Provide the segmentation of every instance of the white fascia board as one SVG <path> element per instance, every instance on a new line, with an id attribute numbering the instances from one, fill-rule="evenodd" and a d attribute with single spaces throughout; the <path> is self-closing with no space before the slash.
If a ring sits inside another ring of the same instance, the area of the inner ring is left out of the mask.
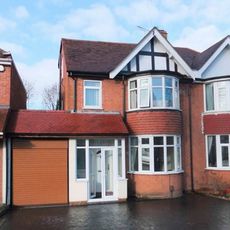
<path id="1" fill-rule="evenodd" d="M 225 48 L 228 45 L 230 45 L 230 38 L 228 37 L 221 45 L 213 54 L 206 62 L 198 72 L 199 73 L 199 77 L 201 78 L 203 73 L 204 73 L 204 72 L 212 63 L 217 57 Z"/>
<path id="2" fill-rule="evenodd" d="M 11 65 L 12 61 L 12 59 L 10 58 L 0 58 L 0 64 L 3 65 Z"/>
<path id="3" fill-rule="evenodd" d="M 155 34 L 156 38 L 161 42 L 168 51 L 170 56 L 171 54 L 177 62 L 182 66 L 187 73 L 189 75 L 194 79 L 196 78 L 195 73 L 193 71 L 188 65 L 181 57 L 172 46 L 160 33 L 157 29 L 155 32 Z"/>
<path id="4" fill-rule="evenodd" d="M 148 33 L 139 43 L 134 49 L 126 58 L 122 60 L 122 62 L 118 64 L 118 66 L 109 73 L 109 77 L 112 79 L 117 76 L 118 73 L 133 59 L 144 47 L 154 36 L 154 29 L 153 29 L 148 32 Z"/>

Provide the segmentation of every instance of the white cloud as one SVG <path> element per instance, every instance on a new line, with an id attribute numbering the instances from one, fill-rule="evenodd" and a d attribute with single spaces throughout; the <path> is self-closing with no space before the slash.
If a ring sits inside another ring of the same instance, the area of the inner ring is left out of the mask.
<path id="1" fill-rule="evenodd" d="M 34 109 L 41 109 L 43 108 L 42 103 L 42 97 L 43 89 L 55 83 L 58 83 L 59 80 L 58 67 L 57 59 L 43 59 L 33 64 L 27 65 L 29 64 L 21 63 L 16 63 L 20 76 L 27 81 L 33 84 L 34 86 L 35 91 L 35 95 L 31 100 L 29 107 L 29 108 Z"/>
<path id="2" fill-rule="evenodd" d="M 52 24 L 45 22 L 40 22 L 35 25 L 46 37 L 50 37 L 54 40 L 59 41 L 61 37 L 72 37 L 77 38 L 84 37 L 93 39 L 104 40 L 120 40 L 123 38 L 128 36 L 128 32 L 122 26 L 118 24 L 116 18 L 113 13 L 111 9 L 104 5 L 100 4 L 95 4 L 97 5 L 92 5 L 88 8 L 82 8 L 74 10 L 65 15 L 65 16 L 54 24 Z"/>
<path id="3" fill-rule="evenodd" d="M 220 31 L 217 27 L 213 25 L 208 25 L 210 26 L 199 27 L 201 28 L 195 28 L 187 27 L 183 30 L 179 39 L 173 42 L 174 47 L 175 46 L 183 46 L 191 48 L 200 51 L 202 51 L 215 43 L 224 37 L 223 31 Z"/>
<path id="4" fill-rule="evenodd" d="M 18 44 L 10 42 L 2 41 L 0 41 L 0 48 L 11 53 L 14 57 L 16 56 L 18 58 L 23 58 L 27 56 L 27 52 L 25 48 L 22 46 Z"/>
<path id="5" fill-rule="evenodd" d="M 10 29 L 15 27 L 16 25 L 16 23 L 8 19 L 4 18 L 0 16 L 0 32 L 6 31 Z"/>
<path id="6" fill-rule="evenodd" d="M 21 5 L 21 6 L 16 7 L 15 10 L 15 16 L 19 19 L 25 19 L 29 17 L 29 13 L 26 8 L 26 7 Z"/>
<path id="7" fill-rule="evenodd" d="M 117 6 L 115 9 L 116 14 L 130 24 L 135 25 L 141 25 L 144 23 L 152 22 L 152 23 L 161 17 L 159 9 L 152 3 L 154 2 L 149 0 L 145 0 L 139 1 L 135 0 L 127 4 L 121 6 Z"/>
<path id="8" fill-rule="evenodd" d="M 155 26 L 161 26 L 167 23 L 171 24 L 176 21 L 179 21 L 183 19 L 188 17 L 189 13 L 189 7 L 181 2 L 180 0 L 168 0 L 164 1 L 156 0 L 155 1 L 149 0 L 132 0 L 134 1 L 125 2 L 127 4 L 120 5 L 115 7 L 115 12 L 118 17 L 121 18 L 130 24 L 135 26 L 140 25 L 142 26 L 147 25 L 149 29 Z"/>

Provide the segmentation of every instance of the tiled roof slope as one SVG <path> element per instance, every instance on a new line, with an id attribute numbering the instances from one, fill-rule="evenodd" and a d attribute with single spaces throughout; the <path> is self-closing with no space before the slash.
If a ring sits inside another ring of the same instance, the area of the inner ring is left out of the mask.
<path id="1" fill-rule="evenodd" d="M 72 71 L 92 73 L 109 73 L 115 66 L 119 64 L 121 60 L 125 58 L 132 50 L 137 44 L 118 43 L 106 42 L 86 41 L 80 40 L 62 39 L 62 46 L 64 50 L 65 58 L 66 59 L 67 71 Z"/>
<path id="2" fill-rule="evenodd" d="M 136 46 L 137 44 L 105 42 L 94 41 L 90 41 L 67 39 L 62 39 L 62 45 L 64 52 L 67 67 L 67 71 L 73 71 L 81 73 L 96 73 L 107 74 L 117 66 Z M 194 50 L 188 48 L 180 47 L 174 47 L 177 52 L 192 69 L 197 70 L 201 68 L 205 63 L 220 46 L 224 42 L 227 37 L 216 43 L 212 46 L 202 52 L 198 52 Z"/>
<path id="3" fill-rule="evenodd" d="M 8 114 L 8 109 L 0 109 L 0 132 L 4 132 L 5 130 L 6 123 Z"/>
<path id="4" fill-rule="evenodd" d="M 193 63 L 191 67 L 194 69 L 198 70 L 199 69 L 203 66 L 206 62 L 214 53 L 217 49 L 221 46 L 228 36 L 226 36 L 226 37 L 219 41 L 213 45 L 196 56 Z"/>
<path id="5" fill-rule="evenodd" d="M 129 133 L 120 114 L 99 114 L 73 113 L 62 111 L 47 111 L 25 110 L 19 110 L 17 111 L 13 111 L 11 112 L 7 128 L 7 133 L 15 135 L 40 135 L 38 136 L 46 135 L 50 136 L 55 135 L 60 136 L 87 135 L 125 135 Z"/>

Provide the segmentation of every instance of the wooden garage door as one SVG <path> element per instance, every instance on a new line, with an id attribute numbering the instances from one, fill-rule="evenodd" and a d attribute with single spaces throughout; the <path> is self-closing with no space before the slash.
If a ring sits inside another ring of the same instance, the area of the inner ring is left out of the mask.
<path id="1" fill-rule="evenodd" d="M 18 206 L 25 205 L 35 205 L 58 204 L 63 204 L 68 202 L 67 191 L 67 140 L 13 140 L 13 204 Z"/>

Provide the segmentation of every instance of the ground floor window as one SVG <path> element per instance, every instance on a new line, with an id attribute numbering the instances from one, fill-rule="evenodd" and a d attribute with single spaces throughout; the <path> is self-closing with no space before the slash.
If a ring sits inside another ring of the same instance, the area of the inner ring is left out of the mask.
<path id="1" fill-rule="evenodd" d="M 177 172 L 182 170 L 181 163 L 181 137 L 174 135 L 152 135 L 146 136 L 134 136 L 130 137 L 130 142 L 129 159 L 130 166 L 129 168 L 131 172 L 159 173 Z"/>
<path id="2" fill-rule="evenodd" d="M 117 164 L 116 170 L 114 170 L 117 174 L 118 178 L 125 178 L 125 141 L 126 140 L 122 139 L 104 138 L 80 139 L 80 138 L 76 140 L 76 178 L 79 179 L 89 179 L 89 174 L 87 177 L 87 171 L 89 167 L 90 169 L 90 157 L 89 158 L 90 153 L 92 153 L 96 151 L 96 154 L 100 155 L 102 151 L 102 149 L 106 149 L 107 148 L 112 149 L 113 153 L 118 157 L 115 157 Z M 95 162 L 91 162 L 93 164 L 95 164 Z M 88 162 L 87 164 L 87 160 L 88 158 Z"/>
<path id="3" fill-rule="evenodd" d="M 229 157 L 230 151 L 230 135 L 208 135 L 206 138 L 206 142 L 207 162 L 207 168 L 225 169 L 229 169 L 230 171 L 230 155 Z"/>

